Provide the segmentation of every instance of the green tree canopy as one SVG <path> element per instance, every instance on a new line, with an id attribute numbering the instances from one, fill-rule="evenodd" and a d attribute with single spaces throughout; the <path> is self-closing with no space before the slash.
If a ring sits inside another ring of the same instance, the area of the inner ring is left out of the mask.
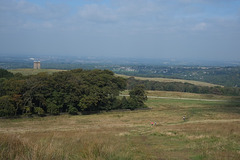
<path id="1" fill-rule="evenodd" d="M 123 78 L 114 76 L 114 73 L 108 70 L 88 70 L 76 69 L 74 70 L 66 71 L 54 73 L 55 74 L 40 73 L 36 75 L 27 76 L 17 75 L 13 78 L 2 80 L 0 84 L 1 88 L 1 95 L 0 95 L 2 116 L 16 114 L 25 114 L 29 115 L 34 114 L 42 115 L 47 114 L 51 114 L 56 115 L 62 112 L 67 112 L 71 114 L 75 114 L 80 111 L 92 111 L 109 110 L 114 108 L 112 106 L 117 99 L 115 98 L 120 94 L 118 93 L 126 88 L 126 80 Z M 9 108 L 9 113 L 5 110 Z"/>

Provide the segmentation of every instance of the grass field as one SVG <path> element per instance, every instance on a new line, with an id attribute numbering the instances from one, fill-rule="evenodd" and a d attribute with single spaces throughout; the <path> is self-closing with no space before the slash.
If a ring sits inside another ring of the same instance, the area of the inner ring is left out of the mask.
<path id="1" fill-rule="evenodd" d="M 158 78 L 142 77 L 136 77 L 134 76 L 135 79 L 140 80 L 158 81 L 159 82 L 177 82 L 188 83 L 193 84 L 199 86 L 206 86 L 210 87 L 219 86 L 221 85 L 217 85 L 205 82 L 196 81 L 190 80 L 178 79 L 162 78 Z M 118 74 L 115 75 L 126 78 L 132 77 L 130 76 Z"/>
<path id="2" fill-rule="evenodd" d="M 226 101 L 201 101 L 201 99 L 207 99 L 206 95 L 172 92 L 148 92 L 149 95 L 170 97 L 175 98 L 180 97 L 189 98 L 191 99 L 171 99 L 149 98 L 146 104 L 153 109 L 148 110 L 126 111 L 104 112 L 92 115 L 83 115 L 71 116 L 67 115 L 14 119 L 0 119 L 0 159 L 27 159 L 31 160 L 46 159 L 72 159 L 103 160 L 107 159 L 112 160 L 169 160 L 211 160 L 215 159 L 226 160 L 238 160 L 240 156 L 240 102 L 230 97 L 207 95 L 213 99 Z M 181 120 L 183 115 L 187 117 L 186 121 Z M 156 125 L 151 126 L 151 122 L 156 122 Z"/>

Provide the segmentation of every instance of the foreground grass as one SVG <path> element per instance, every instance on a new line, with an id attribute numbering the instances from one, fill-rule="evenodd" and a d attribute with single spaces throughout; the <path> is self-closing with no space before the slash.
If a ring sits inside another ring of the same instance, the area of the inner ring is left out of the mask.
<path id="1" fill-rule="evenodd" d="M 209 101 L 191 100 L 169 99 L 155 99 L 147 100 L 147 104 L 152 110 L 144 110 L 120 112 L 108 112 L 92 115 L 84 115 L 72 116 L 66 115 L 58 116 L 40 117 L 21 119 L 0 119 L 0 159 L 84 159 L 103 159 L 129 159 L 145 159 L 188 159 L 192 160 L 213 159 L 235 159 L 239 159 L 240 155 L 240 104 L 232 101 Z M 155 122 L 158 124 L 152 127 L 150 122 Z M 186 121 L 181 120 L 183 115 L 187 117 Z M 195 95 L 185 95 L 185 97 L 190 97 Z M 199 95 L 198 98 L 204 98 Z"/>

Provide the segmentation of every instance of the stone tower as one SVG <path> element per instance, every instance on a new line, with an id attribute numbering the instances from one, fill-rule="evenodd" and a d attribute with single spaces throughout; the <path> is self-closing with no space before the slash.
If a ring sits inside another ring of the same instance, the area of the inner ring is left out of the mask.
<path id="1" fill-rule="evenodd" d="M 40 69 L 40 61 L 34 61 L 34 69 Z"/>

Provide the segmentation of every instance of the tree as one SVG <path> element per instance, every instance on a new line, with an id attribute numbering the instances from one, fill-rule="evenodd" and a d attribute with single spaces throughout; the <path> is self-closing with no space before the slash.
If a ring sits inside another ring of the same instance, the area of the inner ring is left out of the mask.
<path id="1" fill-rule="evenodd" d="M 16 112 L 16 108 L 14 106 L 12 102 L 12 100 L 10 96 L 3 96 L 1 97 L 0 98 L 0 117 L 10 116 L 14 116 Z"/>
<path id="2" fill-rule="evenodd" d="M 0 78 L 0 95 L 2 103 L 1 110 L 1 115 L 17 115 L 24 114 L 28 115 L 37 114 L 41 116 L 47 113 L 55 115 L 59 114 L 61 112 L 67 112 L 70 114 L 77 114 L 78 111 L 94 111 L 115 109 L 113 105 L 115 104 L 117 108 L 122 106 L 116 104 L 118 93 L 126 88 L 126 80 L 120 77 L 116 77 L 112 71 L 106 70 L 87 70 L 77 69 L 75 70 L 67 71 L 55 73 L 54 74 L 42 73 L 35 75 L 26 76 L 18 75 L 11 78 Z M 9 96 L 7 98 L 3 96 Z M 7 113 L 8 109 L 10 113 Z"/>
<path id="3" fill-rule="evenodd" d="M 69 107 L 68 112 L 68 113 L 72 115 L 77 115 L 78 113 L 78 112 L 77 108 L 76 108 L 71 105 L 69 105 L 68 109 Z"/>
<path id="4" fill-rule="evenodd" d="M 55 104 L 51 102 L 49 102 L 47 106 L 47 112 L 53 115 L 57 115 L 60 113 L 59 109 L 60 111 L 60 107 Z"/>
<path id="5" fill-rule="evenodd" d="M 129 103 L 126 97 L 124 97 L 126 96 L 122 97 L 121 101 L 121 105 L 122 107 L 120 108 L 124 109 L 128 109 L 129 107 Z"/>
<path id="6" fill-rule="evenodd" d="M 82 111 L 89 110 L 91 111 L 98 110 L 98 107 L 97 109 L 98 105 L 97 106 L 98 102 L 98 98 L 100 98 L 95 96 L 96 95 L 87 95 L 89 96 L 84 96 L 80 101 L 78 105 Z"/>
<path id="7" fill-rule="evenodd" d="M 144 85 L 136 85 L 129 93 L 130 97 L 129 101 L 130 107 L 131 105 L 130 109 L 138 108 L 147 107 L 144 104 L 144 103 L 147 99 L 147 97 L 146 93 L 144 89 Z"/>
<path id="8" fill-rule="evenodd" d="M 44 110 L 42 108 L 38 107 L 34 107 L 34 110 L 36 114 L 37 112 L 38 116 L 42 116 L 41 117 L 45 115 Z"/>
<path id="9" fill-rule="evenodd" d="M 0 67 L 0 78 L 9 78 L 14 76 L 13 73 L 10 72 L 4 69 L 1 69 Z"/>

